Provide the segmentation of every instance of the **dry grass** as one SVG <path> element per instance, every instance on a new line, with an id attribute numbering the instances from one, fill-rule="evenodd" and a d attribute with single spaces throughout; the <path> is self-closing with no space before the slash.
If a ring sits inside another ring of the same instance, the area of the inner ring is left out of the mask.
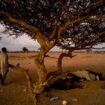
<path id="1" fill-rule="evenodd" d="M 88 86 L 86 89 L 79 89 L 65 90 L 67 91 L 61 90 L 57 90 L 51 89 L 49 92 L 50 96 L 54 95 L 59 97 L 59 99 L 54 102 L 52 102 L 50 101 L 50 97 L 45 97 L 43 94 L 39 96 L 40 98 L 38 104 L 39 105 L 61 105 L 62 101 L 62 100 L 66 99 L 69 102 L 68 105 L 105 105 L 105 89 L 102 89 L 101 87 L 105 82 L 103 81 L 88 81 L 83 83 Z M 1 86 L 0 84 L 0 105 L 33 105 L 33 103 L 31 95 L 29 93 L 27 86 L 27 81 L 24 75 L 19 71 L 11 70 L 8 74 L 6 80 L 7 85 L 5 86 Z M 101 72 L 101 73 L 105 74 L 105 53 L 74 53 L 75 57 L 71 59 L 69 58 L 64 58 L 63 61 L 63 71 L 73 71 L 77 70 L 86 69 L 87 68 L 97 72 Z M 26 69 L 29 69 L 29 73 L 32 79 L 35 80 L 37 77 L 35 70 L 34 61 L 34 55 L 35 57 L 36 53 L 9 53 L 9 62 L 14 65 L 17 65 L 19 62 L 20 66 L 21 66 Z M 47 54 L 51 57 L 46 57 L 45 60 L 45 64 L 47 68 L 48 72 L 57 70 L 57 63 L 58 57 L 60 53 L 49 53 Z M 72 101 L 75 97 L 77 100 L 77 102 Z"/>

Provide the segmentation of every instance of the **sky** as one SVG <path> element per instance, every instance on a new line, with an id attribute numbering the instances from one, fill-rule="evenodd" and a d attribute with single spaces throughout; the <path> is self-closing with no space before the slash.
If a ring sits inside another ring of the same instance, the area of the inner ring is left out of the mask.
<path id="1" fill-rule="evenodd" d="M 0 51 L 2 47 L 6 47 L 8 50 L 9 51 L 21 51 L 23 47 L 27 47 L 29 50 L 33 51 L 37 51 L 40 47 L 40 46 L 37 41 L 34 40 L 29 37 L 28 35 L 24 34 L 21 36 L 20 35 L 17 39 L 14 35 L 12 36 L 7 35 L 9 34 L 5 34 L 2 32 L 6 29 L 0 24 L 0 37 L 2 37 L 2 40 L 0 40 Z M 51 50 L 54 51 L 59 51 L 59 48 L 55 47 Z"/>
<path id="2" fill-rule="evenodd" d="M 14 35 L 12 36 L 7 35 L 9 34 L 5 34 L 2 32 L 6 29 L 0 24 L 0 37 L 2 37 L 2 40 L 0 40 L 0 51 L 2 47 L 6 47 L 8 51 L 21 51 L 23 47 L 27 47 L 29 49 L 27 50 L 33 51 L 37 51 L 40 47 L 40 46 L 37 41 L 34 40 L 29 37 L 28 35 L 24 34 L 21 36 L 20 35 L 17 39 Z M 62 50 L 57 47 L 53 47 L 55 48 L 51 49 L 51 51 L 60 51 Z M 98 48 L 102 47 L 105 47 L 105 43 L 97 46 L 94 47 L 100 47 Z"/>

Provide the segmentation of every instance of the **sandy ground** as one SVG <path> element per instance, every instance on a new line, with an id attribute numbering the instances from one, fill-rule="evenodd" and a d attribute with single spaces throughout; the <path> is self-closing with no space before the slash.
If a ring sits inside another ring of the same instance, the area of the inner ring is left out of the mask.
<path id="1" fill-rule="evenodd" d="M 79 88 L 67 90 L 61 90 L 49 89 L 51 90 L 47 93 L 50 95 L 46 96 L 43 94 L 40 95 L 38 99 L 38 105 L 62 105 L 62 101 L 65 100 L 68 102 L 68 105 L 105 105 L 105 89 L 101 87 L 105 85 L 105 81 L 86 81 L 82 83 L 87 86 L 87 88 L 81 89 Z M 27 86 L 27 81 L 24 74 L 22 72 L 14 70 L 10 70 L 10 71 L 7 76 L 6 81 L 4 81 L 8 84 L 5 86 L 0 85 L 0 105 L 33 105 L 33 102 L 32 97 L 29 92 Z M 69 58 L 64 58 L 63 61 L 63 71 L 73 71 L 87 69 L 87 68 L 92 70 L 98 72 L 105 74 L 105 53 L 74 53 L 75 57 L 71 59 Z M 34 80 L 38 77 L 37 76 L 35 71 L 34 60 L 35 53 L 9 53 L 9 62 L 14 65 L 20 64 L 20 66 L 24 67 L 24 68 L 29 70 L 30 75 L 33 80 Z M 60 53 L 51 53 L 47 54 L 51 57 L 45 57 L 45 64 L 47 68 L 48 72 L 57 70 L 57 61 L 59 54 Z M 58 99 L 54 101 L 50 101 L 50 98 L 53 96 L 57 96 L 58 98 Z"/>

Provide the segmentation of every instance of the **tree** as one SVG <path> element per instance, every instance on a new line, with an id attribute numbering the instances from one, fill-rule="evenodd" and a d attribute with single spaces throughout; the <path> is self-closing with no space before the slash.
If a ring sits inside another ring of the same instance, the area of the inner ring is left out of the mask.
<path id="1" fill-rule="evenodd" d="M 37 83 L 33 84 L 33 88 L 32 88 L 34 93 L 38 93 L 42 92 L 45 86 L 52 78 L 52 77 L 47 74 L 47 71 L 44 64 L 44 58 L 47 52 L 51 49 L 56 45 L 57 45 L 64 49 L 68 49 L 70 55 L 73 50 L 83 49 L 87 49 L 98 43 L 105 42 L 105 37 L 104 33 L 105 29 L 105 14 L 104 16 L 105 10 L 105 1 L 103 0 L 25 0 L 0 0 L 0 18 L 1 24 L 3 24 L 11 35 L 15 34 L 18 38 L 18 36 L 24 34 L 22 33 L 27 33 L 31 38 L 36 39 L 40 45 L 40 51 L 36 57 L 35 58 L 35 64 L 37 72 L 39 79 L 38 77 Z M 60 72 L 57 73 L 61 73 L 61 70 Z"/>
<path id="2" fill-rule="evenodd" d="M 28 52 L 29 50 L 25 47 L 23 47 L 22 50 L 24 52 Z"/>

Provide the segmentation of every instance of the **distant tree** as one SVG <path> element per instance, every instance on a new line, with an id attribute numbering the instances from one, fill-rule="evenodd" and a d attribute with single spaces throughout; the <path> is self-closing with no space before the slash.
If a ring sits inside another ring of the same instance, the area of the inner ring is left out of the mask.
<path id="1" fill-rule="evenodd" d="M 48 76 L 48 74 L 44 64 L 44 60 L 46 53 L 50 51 L 56 45 L 63 49 L 64 49 L 68 50 L 68 54 L 61 56 L 61 54 L 58 61 L 61 67 L 61 60 L 64 56 L 68 56 L 69 54 L 71 58 L 72 56 L 72 51 L 76 50 L 92 48 L 92 46 L 93 46 L 100 43 L 105 42 L 105 0 L 0 0 L 0 18 L 1 24 L 3 24 L 11 35 L 16 35 L 18 38 L 18 36 L 24 34 L 22 33 L 27 33 L 31 38 L 36 39 L 40 45 L 40 51 L 36 57 L 35 58 L 35 62 L 36 70 L 38 75 L 38 79 L 36 84 L 34 83 L 32 87 L 34 93 L 38 93 L 42 92 L 45 86 L 45 85 L 49 83 L 53 76 Z M 63 72 L 59 68 L 59 73 Z"/>
<path id="2" fill-rule="evenodd" d="M 29 51 L 28 48 L 24 47 L 22 49 L 23 52 L 28 52 Z"/>

